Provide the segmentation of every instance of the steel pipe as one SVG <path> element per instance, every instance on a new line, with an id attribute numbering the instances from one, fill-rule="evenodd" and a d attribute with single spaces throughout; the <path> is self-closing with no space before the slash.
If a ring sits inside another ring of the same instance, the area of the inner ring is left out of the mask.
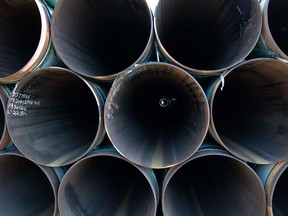
<path id="1" fill-rule="evenodd" d="M 195 0 L 160 0 L 156 8 L 155 13 L 154 25 L 158 51 L 164 60 L 179 66 L 192 73 L 198 75 L 211 75 L 219 73 L 241 62 L 251 52 L 258 40 L 261 30 L 261 12 L 259 4 L 257 0 L 226 0 L 222 1 L 210 0 L 199 1 Z"/>
<path id="2" fill-rule="evenodd" d="M 56 58 L 55 53 L 51 45 L 50 26 L 51 13 L 44 3 L 40 0 L 24 0 L 20 1 L 10 0 L 0 0 L 0 21 L 1 25 L 0 40 L 0 83 L 13 83 L 18 81 L 26 75 L 37 68 L 50 66 L 58 63 L 58 59 Z"/>
<path id="3" fill-rule="evenodd" d="M 288 148 L 287 144 L 288 134 L 288 118 L 287 114 L 288 108 L 288 81 L 288 65 L 277 60 L 269 59 L 255 59 L 243 63 L 235 67 L 214 82 L 207 91 L 207 96 L 209 99 L 211 114 L 209 132 L 216 140 L 219 143 L 236 156 L 251 163 L 262 164 L 273 163 L 288 158 Z"/>
<path id="4" fill-rule="evenodd" d="M 5 86 L 4 85 L 0 85 L 0 102 L 1 100 L 0 109 L 0 151 L 1 151 L 7 147 L 11 142 L 11 140 L 7 127 L 6 119 L 5 117 L 6 113 L 6 109 L 9 98 L 9 92 Z"/>
<path id="5" fill-rule="evenodd" d="M 184 161 L 192 155 L 199 147 L 204 139 L 208 129 L 209 115 L 209 109 L 206 97 L 204 92 L 199 84 L 190 74 L 178 67 L 170 64 L 164 63 L 151 62 L 137 66 L 127 73 L 117 78 L 110 90 L 105 104 L 104 115 L 105 126 L 108 136 L 115 147 L 121 154 L 129 160 L 139 165 L 151 168 L 163 168 L 173 166 Z"/>
<path id="6" fill-rule="evenodd" d="M 228 151 L 217 149 L 200 149 L 189 159 L 181 164 L 171 168 L 165 176 L 162 189 L 162 207 L 164 216 L 173 216 L 177 215 L 186 216 L 196 216 L 235 215 L 242 216 L 251 215 L 264 216 L 266 206 L 264 189 L 257 175 L 247 164 L 226 152 Z"/>
<path id="7" fill-rule="evenodd" d="M 87 80 L 67 69 L 59 68 L 54 67 L 37 70 L 19 82 L 14 90 L 12 95 L 9 100 L 7 107 L 7 123 L 11 138 L 15 145 L 26 157 L 39 164 L 53 167 L 66 165 L 76 161 L 87 153 L 101 142 L 105 134 L 103 119 L 104 100 L 106 96 L 104 90 L 98 85 Z"/>
<path id="8" fill-rule="evenodd" d="M 262 33 L 263 39 L 267 46 L 272 50 L 280 57 L 288 60 L 288 46 L 287 42 L 288 34 L 288 2 L 284 0 L 263 0 L 261 3 L 262 7 L 263 19 L 263 24 Z"/>
<path id="9" fill-rule="evenodd" d="M 64 63 L 72 70 L 82 75 L 92 78 L 106 80 L 110 80 L 115 79 L 116 75 L 135 65 L 144 61 L 148 58 L 153 46 L 153 24 L 152 13 L 145 0 L 121 1 L 117 0 L 99 1 L 59 0 L 53 12 L 52 25 L 52 40 L 57 53 Z"/>
<path id="10" fill-rule="evenodd" d="M 17 151 L 13 152 L 0 152 L 0 176 L 1 180 L 0 195 L 1 202 L 0 203 L 0 215 L 11 216 L 19 215 L 26 216 L 37 215 L 54 216 L 58 215 L 57 192 L 58 192 L 59 180 L 53 169 L 35 164 L 22 155 Z"/>
<path id="11" fill-rule="evenodd" d="M 264 186 L 265 186 L 267 207 L 266 212 L 266 216 L 283 216 L 288 214 L 288 206 L 287 208 L 288 195 L 287 190 L 288 186 L 287 182 L 288 178 L 288 161 L 284 160 L 275 164 L 263 165 L 256 166 L 255 170 L 259 176 Z"/>
<path id="12" fill-rule="evenodd" d="M 158 184 L 153 171 L 145 168 L 136 166 L 124 158 L 114 150 L 101 149 L 93 152 L 75 163 L 64 176 L 59 188 L 58 199 L 60 213 L 64 216 L 79 215 L 101 215 L 150 216 L 156 215 L 159 193 Z"/>

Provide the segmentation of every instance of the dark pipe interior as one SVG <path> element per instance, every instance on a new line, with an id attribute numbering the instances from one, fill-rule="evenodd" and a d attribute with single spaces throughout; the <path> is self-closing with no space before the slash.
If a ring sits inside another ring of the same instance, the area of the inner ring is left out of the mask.
<path id="1" fill-rule="evenodd" d="M 131 164 L 121 159 L 110 156 L 97 156 L 82 161 L 72 168 L 65 176 L 61 184 L 59 191 L 59 207 L 61 215 L 65 216 L 76 215 L 120 215 L 133 216 L 137 215 L 142 216 L 150 216 L 155 215 L 157 206 L 155 206 L 155 198 L 150 185 L 144 175 L 136 168 Z"/>
<path id="2" fill-rule="evenodd" d="M 287 158 L 288 152 L 287 140 L 288 138 L 288 84 L 287 65 L 273 60 L 259 60 L 242 65 L 235 69 L 225 77 L 225 85 L 222 92 L 219 87 L 215 95 L 213 105 L 213 115 L 215 127 L 220 137 L 224 143 L 233 153 L 250 162 L 259 163 L 275 162 Z"/>
<path id="3" fill-rule="evenodd" d="M 261 16 L 257 0 L 225 0 L 221 1 L 213 0 L 206 0 L 202 1 L 194 0 L 160 0 L 156 9 L 156 30 L 163 46 L 169 54 L 173 58 L 180 63 L 190 68 L 202 70 L 215 70 L 224 68 L 232 65 L 240 61 L 247 56 L 252 49 L 257 40 L 260 33 L 261 23 Z"/>
<path id="4" fill-rule="evenodd" d="M 200 86 L 193 78 L 184 71 L 160 64 L 144 66 L 138 70 L 137 69 L 127 75 L 120 78 L 110 91 L 110 97 L 108 96 L 105 109 L 106 127 L 109 135 L 112 142 L 121 153 L 131 160 L 139 164 L 150 167 L 164 167 L 178 163 L 189 157 L 200 145 L 206 132 L 208 117 L 208 112 L 206 99 Z"/>
<path id="5" fill-rule="evenodd" d="M 92 144 L 96 136 L 99 123 L 99 113 L 96 99 L 92 91 L 84 81 L 71 72 L 45 69 L 23 81 L 18 87 L 16 91 L 19 95 L 14 95 L 10 101 L 15 100 L 20 100 L 20 102 L 14 102 L 14 108 L 7 117 L 8 128 L 10 132 L 12 140 L 20 151 L 25 155 L 38 163 L 53 166 L 60 166 L 71 162 L 84 154 Z M 20 95 L 28 95 L 29 99 Z M 34 104 L 24 104 L 32 101 Z"/>
<path id="6" fill-rule="evenodd" d="M 141 55 L 148 43 L 151 30 L 151 19 L 150 12 L 145 0 L 132 0 L 134 1 L 122 0 L 94 1 L 89 0 L 79 2 L 79 0 L 60 0 L 54 10 L 52 24 L 52 41 L 59 56 L 66 65 L 73 70 L 84 75 L 97 76 L 111 75 L 121 71 L 132 65 Z"/>
<path id="7" fill-rule="evenodd" d="M 288 200 L 288 189 L 287 191 L 288 186 L 287 182 L 288 178 L 288 172 L 287 167 L 284 172 L 283 172 L 278 180 L 274 190 L 272 201 L 272 205 L 273 215 L 276 216 L 288 215 L 288 208 L 287 204 Z"/>
<path id="8" fill-rule="evenodd" d="M 4 77 L 16 72 L 26 65 L 33 55 L 37 48 L 40 39 L 41 29 L 41 19 L 39 11 L 37 6 L 34 1 L 25 1 L 19 4 L 19 1 L 15 2 L 15 1 L 0 0 L 0 24 L 1 28 L 0 35 L 0 77 Z"/>
<path id="9" fill-rule="evenodd" d="M 7 155 L 0 155 L 0 177 L 1 181 L 0 194 L 0 215 L 11 216 L 20 215 L 24 216 L 39 215 L 53 215 L 55 208 L 55 199 L 52 187 L 47 177 L 41 169 L 35 164 L 28 160 L 24 158 L 19 156 Z"/>
<path id="10" fill-rule="evenodd" d="M 268 20 L 270 31 L 274 40 L 280 49 L 287 55 L 288 55 L 288 46 L 287 42 L 288 34 L 288 26 L 287 22 L 288 16 L 288 2 L 283 0 L 271 0 L 269 1 L 268 10 Z"/>
<path id="11" fill-rule="evenodd" d="M 223 215 L 228 216 L 237 215 L 241 216 L 250 215 L 265 216 L 265 195 L 261 183 L 254 172 L 247 167 L 242 163 L 234 159 L 226 157 L 213 155 L 195 159 L 190 161 L 178 170 L 171 178 L 167 186 L 163 191 L 162 204 L 164 215 L 169 216 L 181 215 L 182 216 L 208 216 Z"/>

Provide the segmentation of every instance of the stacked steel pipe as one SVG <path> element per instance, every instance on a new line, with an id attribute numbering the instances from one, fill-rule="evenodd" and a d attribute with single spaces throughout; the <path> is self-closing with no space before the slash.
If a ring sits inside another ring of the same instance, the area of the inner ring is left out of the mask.
<path id="1" fill-rule="evenodd" d="M 287 215 L 288 181 L 288 44 L 286 40 L 288 31 L 288 3 L 283 0 L 225 0 L 221 1 L 171 0 L 159 0 L 155 9 L 144 0 L 20 0 L 0 0 L 0 119 L 1 123 L 0 130 L 0 215 L 99 216 L 121 215 L 166 216 L 236 216 L 278 216 Z"/>

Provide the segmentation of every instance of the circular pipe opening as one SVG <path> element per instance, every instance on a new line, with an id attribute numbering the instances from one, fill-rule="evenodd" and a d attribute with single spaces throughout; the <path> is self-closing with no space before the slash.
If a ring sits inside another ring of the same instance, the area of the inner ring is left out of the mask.
<path id="1" fill-rule="evenodd" d="M 128 159 L 139 165 L 154 168 L 163 168 L 175 165 L 185 160 L 193 154 L 201 144 L 206 134 L 209 120 L 209 109 L 206 97 L 201 87 L 195 79 L 189 74 L 183 70 L 173 65 L 162 63 L 149 63 L 138 66 L 125 75 L 119 77 L 113 85 L 107 97 L 104 112 L 104 120 L 107 133 L 112 143 L 121 154 Z"/>
<path id="2" fill-rule="evenodd" d="M 162 199 L 162 205 L 164 216 L 173 216 L 177 215 L 186 216 L 196 216 L 234 215 L 258 215 L 264 216 L 266 207 L 265 198 L 265 193 L 262 185 L 256 174 L 246 164 L 239 160 L 230 156 L 223 152 L 219 153 L 211 151 L 213 153 L 196 153 L 193 158 L 181 165 L 171 168 L 164 180 Z"/>
<path id="3" fill-rule="evenodd" d="M 2 154 L 0 157 L 0 177 L 1 179 L 0 196 L 1 201 L 0 206 L 0 214 L 5 216 L 24 215 L 56 215 L 57 209 L 56 192 L 56 188 L 51 184 L 51 180 L 40 167 L 22 156 L 10 154 Z"/>
<path id="4" fill-rule="evenodd" d="M 203 1 L 191 0 L 160 0 L 156 8 L 155 17 L 155 32 L 158 45 L 163 57 L 171 62 L 180 66 L 193 73 L 200 74 L 214 74 L 222 71 L 242 61 L 253 49 L 259 37 L 261 29 L 261 11 L 257 0 L 233 0 L 215 1 L 207 0 Z"/>
<path id="5" fill-rule="evenodd" d="M 220 88 L 221 80 L 219 79 L 210 97 L 211 101 L 210 105 L 212 114 L 210 128 L 212 133 L 219 143 L 226 147 L 233 154 L 246 161 L 254 163 L 270 163 L 282 160 L 288 157 L 288 152 L 287 140 L 288 132 L 288 120 L 287 116 L 288 106 L 288 73 L 287 75 L 288 65 L 276 60 L 258 59 L 241 64 L 230 71 L 225 77 L 225 85 L 223 91 Z"/>
<path id="6" fill-rule="evenodd" d="M 106 79 L 110 76 L 115 77 L 115 74 L 120 72 L 139 62 L 143 61 L 148 54 L 151 48 L 153 40 L 153 28 L 152 13 L 145 0 L 123 1 L 124 0 L 96 1 L 59 0 L 53 13 L 52 24 L 52 39 L 57 53 L 63 62 L 71 69 L 76 72 L 86 76 Z"/>
<path id="7" fill-rule="evenodd" d="M 68 70 L 57 68 L 47 68 L 36 71 L 18 83 L 8 103 L 7 118 L 8 128 L 12 139 L 17 148 L 26 156 L 37 163 L 49 166 L 62 166 L 73 162 L 77 160 L 101 142 L 104 134 L 104 126 L 102 118 L 104 103 L 103 99 L 100 95 L 100 89 L 97 87 Z"/>
<path id="8" fill-rule="evenodd" d="M 40 64 L 48 48 L 49 40 L 49 19 L 48 11 L 39 0 L 29 1 L 31 0 L 18 1 L 8 0 L 6 1 L 2 0 L 0 3 L 0 21 L 1 25 L 0 40 L 0 80 L 6 82 L 15 82 Z"/>
<path id="9" fill-rule="evenodd" d="M 286 40 L 288 36 L 288 26 L 287 21 L 288 15 L 287 17 L 288 11 L 288 3 L 287 1 L 279 0 L 267 0 L 264 2 L 263 17 L 263 33 L 265 40 L 270 48 L 276 52 L 277 54 L 286 59 L 288 59 L 288 46 L 286 42 L 288 40 Z"/>
<path id="10" fill-rule="evenodd" d="M 83 159 L 71 167 L 65 175 L 60 185 L 58 197 L 59 207 L 61 215 L 65 216 L 76 215 L 104 215 L 151 216 L 156 214 L 158 200 L 157 196 L 158 188 L 156 178 L 153 184 L 151 176 L 143 169 L 131 164 L 131 163 L 112 153 L 99 153 Z"/>

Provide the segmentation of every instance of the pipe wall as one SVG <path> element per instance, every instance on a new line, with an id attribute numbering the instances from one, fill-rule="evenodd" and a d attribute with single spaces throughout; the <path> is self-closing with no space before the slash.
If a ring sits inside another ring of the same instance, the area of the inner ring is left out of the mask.
<path id="1" fill-rule="evenodd" d="M 285 52 L 286 21 L 285 17 L 286 3 L 279 0 L 262 0 L 261 9 L 257 0 L 192 1 L 160 0 L 155 10 L 144 0 L 85 0 L 0 0 L 0 101 L 0 161 L 0 215 L 68 215 L 166 215 L 260 216 L 264 215 L 287 216 L 286 173 L 288 155 L 287 140 L 287 80 L 287 68 Z M 263 43 L 268 58 L 251 57 L 257 40 Z M 220 145 L 207 146 L 207 141 L 210 137 Z M 12 83 L 13 93 L 7 92 Z"/>
<path id="2" fill-rule="evenodd" d="M 1 201 L 0 206 L 0 214 L 7 216 L 21 215 L 26 216 L 36 215 L 51 216 L 58 216 L 57 194 L 59 183 L 58 179 L 52 168 L 50 168 L 38 165 L 25 158 L 20 152 L 16 151 L 10 152 L 0 152 L 0 177 L 1 179 L 0 196 Z"/>
<path id="3" fill-rule="evenodd" d="M 288 15 L 288 2 L 283 0 L 264 0 L 261 2 L 262 6 L 263 22 L 262 33 L 263 39 L 266 45 L 274 52 L 281 58 L 288 60 L 288 46 L 286 40 L 288 36 L 288 26 L 287 21 Z"/>
<path id="4" fill-rule="evenodd" d="M 157 46 L 159 53 L 164 60 L 181 67 L 195 75 L 213 75 L 218 74 L 234 66 L 244 60 L 252 50 L 258 40 L 261 30 L 261 11 L 257 0 L 227 0 L 223 1 L 209 0 L 202 1 L 192 0 L 159 0 L 155 13 L 154 24 Z"/>
<path id="5" fill-rule="evenodd" d="M 256 174 L 247 164 L 231 155 L 224 150 L 209 148 L 207 149 L 201 149 L 194 154 L 190 159 L 181 164 L 171 168 L 167 173 L 164 179 L 162 191 L 162 205 L 164 216 L 171 216 L 177 215 L 186 216 L 194 216 L 237 215 L 241 216 L 248 215 L 255 215 L 264 216 L 266 207 L 265 196 L 265 192 L 260 180 Z"/>
<path id="6" fill-rule="evenodd" d="M 173 166 L 182 162 L 187 159 L 198 149 L 206 135 L 208 129 L 209 117 L 209 109 L 207 100 L 204 92 L 200 85 L 190 74 L 178 67 L 165 63 L 152 62 L 140 65 L 120 77 L 113 83 L 106 100 L 104 114 L 105 127 L 110 140 L 117 150 L 125 157 L 138 165 L 153 168 L 164 168 Z"/>
<path id="7" fill-rule="evenodd" d="M 125 0 L 91 1 L 67 0 L 59 0 L 54 10 L 51 27 L 53 44 L 59 57 L 70 69 L 84 76 L 102 80 L 111 80 L 115 79 L 116 75 L 130 68 L 130 67 L 148 60 L 153 50 L 153 41 L 154 37 L 153 26 L 152 12 L 145 0 L 137 0 L 129 1 Z"/>
<path id="8" fill-rule="evenodd" d="M 159 197 L 159 192 L 157 180 L 152 170 L 139 167 L 127 160 L 114 150 L 108 149 L 96 150 L 74 164 L 64 176 L 59 189 L 58 199 L 60 212 L 62 216 L 81 215 L 123 215 L 132 216 L 136 215 L 143 216 L 151 216 L 156 215 L 157 206 Z"/>
<path id="9" fill-rule="evenodd" d="M 243 63 L 235 67 L 214 82 L 206 92 L 209 99 L 211 118 L 209 132 L 216 140 L 220 144 L 233 154 L 245 161 L 257 164 L 266 164 L 280 161 L 288 158 L 288 148 L 287 143 L 288 133 L 288 120 L 287 115 L 288 105 L 287 101 L 288 95 L 287 80 L 288 82 L 288 65 L 280 61 L 271 59 L 254 59 Z"/>
<path id="10" fill-rule="evenodd" d="M 57 58 L 51 44 L 50 23 L 51 17 L 51 13 L 46 5 L 41 0 L 23 1 L 8 1 L 0 0 L 0 21 L 1 25 L 0 38 L 0 83 L 14 83 L 22 79 L 23 77 L 36 69 L 58 64 L 60 63 Z"/>
<path id="11" fill-rule="evenodd" d="M 105 133 L 103 119 L 103 115 L 104 103 L 106 95 L 100 86 L 84 79 L 68 69 L 60 68 L 44 68 L 36 71 L 23 79 L 18 83 L 9 100 L 7 108 L 7 123 L 9 132 L 12 140 L 16 147 L 26 156 L 33 161 L 42 165 L 56 167 L 71 164 L 86 154 L 96 146 L 100 144 L 104 137 Z"/>

